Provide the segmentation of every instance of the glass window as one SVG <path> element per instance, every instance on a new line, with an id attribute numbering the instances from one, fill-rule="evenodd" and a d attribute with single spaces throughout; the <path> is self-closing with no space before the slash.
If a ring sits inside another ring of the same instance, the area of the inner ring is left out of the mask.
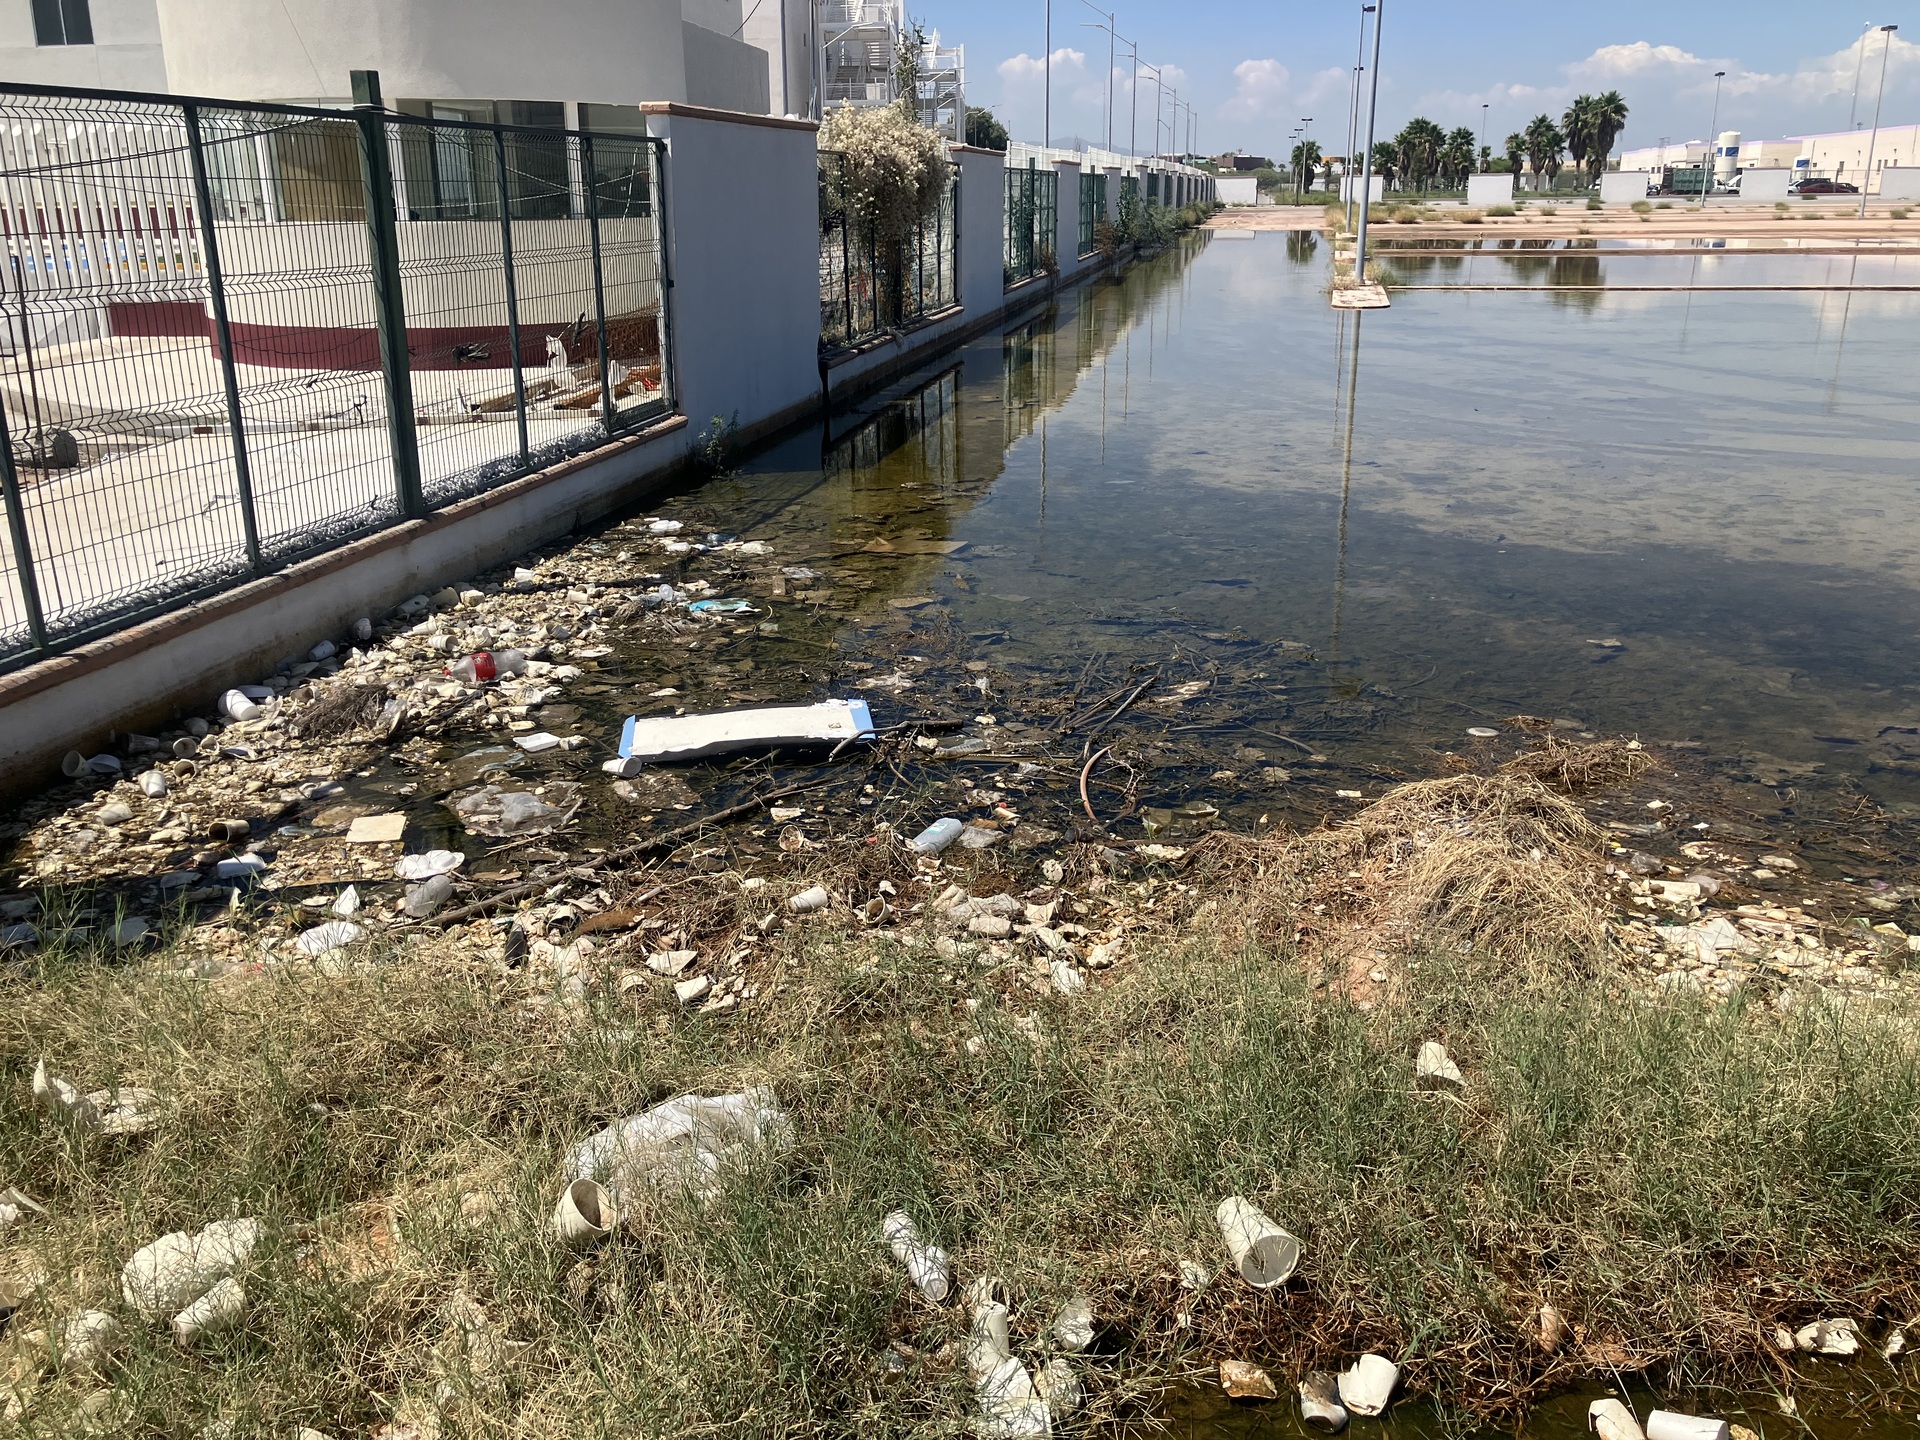
<path id="1" fill-rule="evenodd" d="M 33 0 L 32 6 L 37 46 L 92 45 L 94 41 L 88 0 Z"/>

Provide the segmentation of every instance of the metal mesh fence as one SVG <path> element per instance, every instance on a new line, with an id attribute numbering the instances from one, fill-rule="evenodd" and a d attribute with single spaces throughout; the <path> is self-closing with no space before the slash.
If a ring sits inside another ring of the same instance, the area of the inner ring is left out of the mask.
<path id="1" fill-rule="evenodd" d="M 954 166 L 935 215 L 921 224 L 898 253 L 889 253 L 850 218 L 841 181 L 844 158 L 828 150 L 819 154 L 821 347 L 839 348 L 894 328 L 909 325 L 958 302 L 956 225 L 959 197 L 959 169 Z"/>
<path id="2" fill-rule="evenodd" d="M 1030 167 L 1007 170 L 1004 221 L 1004 279 L 1009 287 L 1037 274 L 1057 270 L 1055 243 L 1057 232 L 1057 172 Z"/>
<path id="3" fill-rule="evenodd" d="M 1082 257 L 1092 254 L 1097 247 L 1099 223 L 1106 218 L 1107 209 L 1106 190 L 1107 177 L 1104 173 L 1092 172 L 1080 175 L 1078 253 Z"/>
<path id="4" fill-rule="evenodd" d="M 655 140 L 391 115 L 5 87 L 0 90 L 0 230 L 8 249 L 0 311 L 0 473 L 8 520 L 0 544 L 0 665 L 20 663 L 524 474 L 670 409 Z"/>

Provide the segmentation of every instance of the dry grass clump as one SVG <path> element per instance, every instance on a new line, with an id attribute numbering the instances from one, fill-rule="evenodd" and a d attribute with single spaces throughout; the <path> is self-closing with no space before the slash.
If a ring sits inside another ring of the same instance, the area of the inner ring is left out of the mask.
<path id="1" fill-rule="evenodd" d="M 1504 772 L 1489 776 L 1466 774 L 1402 785 L 1345 823 L 1272 841 L 1251 887 L 1252 913 L 1271 923 L 1284 916 L 1297 921 L 1303 933 L 1320 931 L 1335 951 L 1356 950 L 1396 931 L 1403 941 L 1425 936 L 1466 944 L 1487 957 L 1516 966 L 1593 955 L 1604 939 L 1604 907 L 1595 864 L 1602 834 L 1579 808 L 1529 774 Z"/>
<path id="2" fill-rule="evenodd" d="M 1574 792 L 1630 783 L 1649 767 L 1651 759 L 1636 741 L 1608 740 L 1586 745 L 1576 744 L 1546 733 L 1537 748 L 1520 755 L 1502 768 L 1508 774 L 1529 777 L 1556 790 Z"/>

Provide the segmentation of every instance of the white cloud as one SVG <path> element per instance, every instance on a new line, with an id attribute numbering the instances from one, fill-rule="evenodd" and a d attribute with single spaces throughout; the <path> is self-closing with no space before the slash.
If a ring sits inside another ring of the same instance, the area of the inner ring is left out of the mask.
<path id="1" fill-rule="evenodd" d="M 1645 143 L 1663 132 L 1700 138 L 1711 117 L 1717 72 L 1725 72 L 1719 84 L 1721 128 L 1747 129 L 1754 136 L 1778 137 L 1843 128 L 1859 74 L 1859 120 L 1864 125 L 1879 83 L 1878 64 L 1884 52 L 1889 115 L 1897 104 L 1910 111 L 1920 95 L 1920 46 L 1895 34 L 1888 48 L 1877 30 L 1863 40 L 1831 54 L 1809 58 L 1783 73 L 1751 69 L 1736 59 L 1703 56 L 1676 45 L 1639 40 L 1601 46 L 1580 59 L 1560 66 L 1561 78 L 1553 83 L 1499 82 L 1475 92 L 1444 90 L 1420 94 L 1409 113 L 1425 113 L 1446 125 L 1465 117 L 1474 123 L 1483 102 L 1493 107 L 1492 125 L 1502 131 L 1519 127 L 1531 113 L 1559 114 L 1576 94 L 1599 89 L 1620 89 L 1630 105 L 1631 143 Z"/>
<path id="2" fill-rule="evenodd" d="M 1043 57 L 1035 57 L 1023 52 L 1001 62 L 997 68 L 998 75 L 1011 86 L 1025 83 L 1040 84 L 1044 82 L 1046 68 Z M 1085 76 L 1085 52 L 1062 46 L 1051 53 L 1054 82 L 1058 85 L 1064 78 Z"/>
<path id="3" fill-rule="evenodd" d="M 1236 81 L 1236 93 L 1218 107 L 1219 116 L 1230 121 L 1245 123 L 1277 113 L 1285 107 L 1290 71 L 1276 58 L 1242 60 L 1232 71 Z"/>

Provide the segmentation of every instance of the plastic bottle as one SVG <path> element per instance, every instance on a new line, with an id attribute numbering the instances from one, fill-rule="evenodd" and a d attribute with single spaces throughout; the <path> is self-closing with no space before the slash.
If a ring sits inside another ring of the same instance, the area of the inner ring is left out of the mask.
<path id="1" fill-rule="evenodd" d="M 519 676 L 525 673 L 527 666 L 527 655 L 519 650 L 502 650 L 493 653 L 493 660 L 496 674 L 501 677 Z"/>
<path id="2" fill-rule="evenodd" d="M 496 679 L 497 671 L 494 655 L 486 651 L 476 651 L 447 668 L 446 673 L 468 684 L 475 684 Z"/>
<path id="3" fill-rule="evenodd" d="M 936 854 L 949 846 L 961 836 L 963 823 L 957 818 L 947 817 L 939 820 L 908 842 L 908 848 L 916 853 L 926 855 Z"/>

